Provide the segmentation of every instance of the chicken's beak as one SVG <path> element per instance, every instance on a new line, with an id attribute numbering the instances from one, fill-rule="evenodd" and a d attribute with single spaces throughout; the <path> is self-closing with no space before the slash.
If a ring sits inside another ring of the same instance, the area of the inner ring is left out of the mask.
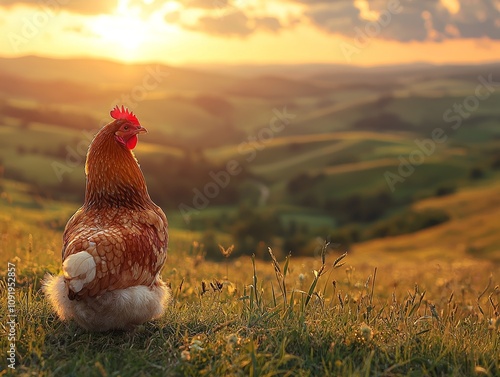
<path id="1" fill-rule="evenodd" d="M 146 133 L 148 132 L 147 129 L 141 126 L 138 127 L 140 128 L 138 128 L 136 133 L 139 134 Z"/>

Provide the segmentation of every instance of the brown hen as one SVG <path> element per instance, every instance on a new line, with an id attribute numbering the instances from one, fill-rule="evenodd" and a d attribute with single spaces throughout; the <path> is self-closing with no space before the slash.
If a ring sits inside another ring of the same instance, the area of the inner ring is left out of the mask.
<path id="1" fill-rule="evenodd" d="M 64 320 L 73 319 L 84 328 L 95 331 L 104 331 L 112 329 L 129 329 L 162 315 L 170 298 L 170 290 L 161 279 L 160 272 L 166 260 L 168 239 L 168 224 L 165 214 L 150 198 L 143 175 L 132 150 L 136 146 L 138 134 L 147 132 L 134 115 L 122 107 L 111 110 L 111 115 L 115 120 L 103 127 L 97 134 L 89 147 L 85 168 L 87 181 L 84 204 L 67 223 L 63 237 L 62 260 L 63 275 L 47 277 L 43 284 L 43 290 L 60 318 Z"/>

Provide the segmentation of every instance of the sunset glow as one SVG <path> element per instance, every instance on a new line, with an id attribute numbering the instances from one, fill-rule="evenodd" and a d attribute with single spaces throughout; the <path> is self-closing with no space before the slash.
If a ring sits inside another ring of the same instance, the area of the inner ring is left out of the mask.
<path id="1" fill-rule="evenodd" d="M 221 2 L 208 5 L 196 2 L 189 6 L 180 1 L 130 0 L 74 2 L 58 6 L 40 6 L 29 0 L 9 0 L 0 4 L 0 19 L 3 31 L 0 41 L 1 56 L 20 56 L 28 54 L 63 57 L 95 57 L 130 62 L 158 61 L 177 64 L 189 62 L 200 63 L 308 63 L 312 62 L 369 65 L 406 63 L 420 61 L 439 63 L 457 63 L 495 61 L 500 59 L 500 24 L 494 21 L 496 5 L 492 3 L 491 7 L 473 7 L 460 0 L 442 0 L 434 7 L 399 1 L 397 11 L 390 12 L 389 5 L 382 6 L 363 0 L 333 4 L 326 1 L 309 4 L 304 1 L 278 0 L 269 1 L 255 0 Z M 343 42 L 355 46 L 358 51 L 347 58 L 340 47 Z M 359 33 L 366 33 L 366 29 L 371 33 L 361 47 L 355 45 Z"/>
<path id="2" fill-rule="evenodd" d="M 120 50 L 133 51 L 137 50 L 144 42 L 147 36 L 147 27 L 141 20 L 131 16 L 103 16 L 90 21 L 89 24 L 91 31 L 96 33 L 104 42 L 109 43 L 110 46 L 115 46 Z"/>

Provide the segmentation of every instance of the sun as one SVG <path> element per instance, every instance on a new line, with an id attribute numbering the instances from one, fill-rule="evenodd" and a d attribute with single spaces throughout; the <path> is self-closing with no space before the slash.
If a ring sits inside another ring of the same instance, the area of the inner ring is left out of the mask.
<path id="1" fill-rule="evenodd" d="M 181 9 L 178 3 L 167 2 L 153 6 L 148 7 L 148 0 L 143 0 L 144 4 L 136 2 L 132 6 L 129 0 L 120 0 L 116 9 L 112 14 L 102 14 L 88 19 L 86 25 L 92 36 L 91 42 L 95 49 L 101 51 L 106 55 L 123 62 L 130 63 L 141 61 L 148 61 L 161 59 L 164 54 L 169 54 L 176 57 L 176 52 L 181 51 L 185 48 L 186 35 L 180 26 L 165 21 L 165 14 Z M 162 45 L 162 49 L 158 49 L 158 45 Z"/>
<path id="2" fill-rule="evenodd" d="M 146 23 L 137 16 L 129 15 L 104 15 L 92 20 L 90 25 L 91 31 L 103 42 L 110 46 L 110 49 L 116 49 L 117 54 L 121 52 L 126 55 L 131 52 L 136 52 L 147 39 L 148 32 L 149 32 L 147 23 Z"/>

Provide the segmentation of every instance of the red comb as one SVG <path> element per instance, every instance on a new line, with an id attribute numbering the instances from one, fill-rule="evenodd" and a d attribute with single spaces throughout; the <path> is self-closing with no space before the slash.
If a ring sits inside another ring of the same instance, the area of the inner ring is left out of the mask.
<path id="1" fill-rule="evenodd" d="M 133 124 L 136 125 L 140 125 L 139 121 L 138 120 L 135 115 L 122 105 L 120 110 L 118 104 L 110 113 L 111 117 L 115 119 L 125 119 L 129 121 Z"/>

